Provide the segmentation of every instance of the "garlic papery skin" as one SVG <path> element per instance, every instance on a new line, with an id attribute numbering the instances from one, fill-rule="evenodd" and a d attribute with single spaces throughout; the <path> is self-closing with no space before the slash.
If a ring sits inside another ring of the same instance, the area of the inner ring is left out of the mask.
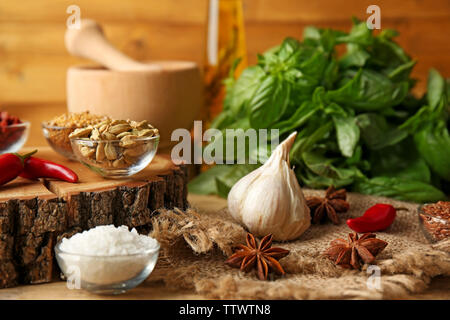
<path id="1" fill-rule="evenodd" d="M 228 195 L 228 209 L 233 218 L 243 225 L 258 238 L 272 233 L 274 240 L 283 241 L 297 239 L 310 225 L 310 212 L 303 194 L 294 172 L 290 167 L 289 160 L 289 152 L 294 142 L 297 133 L 294 132 L 276 148 L 265 164 L 242 178 L 233 186 Z"/>

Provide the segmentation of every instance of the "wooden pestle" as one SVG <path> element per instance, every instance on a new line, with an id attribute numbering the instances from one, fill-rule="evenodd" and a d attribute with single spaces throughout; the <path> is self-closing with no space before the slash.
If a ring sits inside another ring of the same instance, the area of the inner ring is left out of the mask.
<path id="1" fill-rule="evenodd" d="M 105 38 L 103 31 L 100 25 L 93 20 L 87 19 L 82 19 L 80 29 L 67 29 L 65 36 L 65 45 L 70 54 L 79 57 L 90 59 L 113 71 L 161 71 L 162 69 L 159 65 L 153 64 L 146 64 L 135 61 L 118 50 Z"/>

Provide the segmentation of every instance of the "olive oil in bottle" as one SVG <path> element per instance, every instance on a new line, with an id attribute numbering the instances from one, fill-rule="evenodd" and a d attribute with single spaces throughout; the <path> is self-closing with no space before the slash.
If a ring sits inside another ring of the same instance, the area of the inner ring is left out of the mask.
<path id="1" fill-rule="evenodd" d="M 204 123 L 204 128 L 208 128 L 211 122 L 222 110 L 225 93 L 225 87 L 222 81 L 228 77 L 233 64 L 238 58 L 240 61 L 233 75 L 237 77 L 247 65 L 247 55 L 245 39 L 243 9 L 243 0 L 209 0 L 207 28 L 206 43 L 206 52 L 204 72 L 205 90 L 205 109 L 202 116 Z"/>

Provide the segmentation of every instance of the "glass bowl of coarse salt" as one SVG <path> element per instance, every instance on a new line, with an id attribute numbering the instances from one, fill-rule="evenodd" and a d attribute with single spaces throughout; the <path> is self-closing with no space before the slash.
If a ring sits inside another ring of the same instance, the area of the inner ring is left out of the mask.
<path id="1" fill-rule="evenodd" d="M 96 227 L 84 232 L 76 234 L 69 238 L 63 238 L 55 247 L 56 258 L 59 266 L 67 280 L 71 283 L 71 288 L 78 288 L 99 294 L 120 294 L 139 285 L 148 277 L 155 267 L 158 258 L 160 245 L 156 239 L 143 235 L 139 235 L 135 229 L 129 230 L 127 226 L 116 227 L 112 225 L 106 225 Z"/>

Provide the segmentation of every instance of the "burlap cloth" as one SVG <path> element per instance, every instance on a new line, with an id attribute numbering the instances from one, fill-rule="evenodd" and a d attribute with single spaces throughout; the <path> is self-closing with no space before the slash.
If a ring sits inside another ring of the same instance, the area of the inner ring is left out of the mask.
<path id="1" fill-rule="evenodd" d="M 254 272 L 243 273 L 224 264 L 226 257 L 231 253 L 234 245 L 245 242 L 246 231 L 231 218 L 226 210 L 212 213 L 197 213 L 193 207 L 185 213 L 177 210 L 161 212 L 153 221 L 153 229 L 151 235 L 160 241 L 162 248 L 157 266 L 148 281 L 162 281 L 169 287 L 183 289 L 193 289 L 198 293 L 212 299 L 390 299 L 399 298 L 425 290 L 432 277 L 440 275 L 450 275 L 450 241 L 430 245 L 420 229 L 417 211 L 417 204 L 406 203 L 389 199 L 349 193 L 348 198 L 351 208 L 346 214 L 340 214 L 341 224 L 336 226 L 330 223 L 319 225 L 312 225 L 297 241 L 273 244 L 288 249 L 292 252 L 280 261 L 287 274 L 283 277 L 272 277 L 267 281 L 259 281 Z M 375 263 L 381 270 L 380 287 L 367 286 L 367 282 L 373 271 L 368 272 L 366 264 L 361 271 L 349 270 L 336 266 L 329 260 L 321 256 L 324 249 L 328 247 L 331 240 L 338 238 L 346 238 L 350 230 L 345 222 L 346 218 L 359 216 L 369 207 L 376 203 L 389 203 L 397 207 L 406 207 L 410 211 L 399 211 L 392 226 L 386 231 L 377 233 L 377 237 L 390 243 L 378 257 Z M 304 190 L 305 196 L 316 195 L 323 195 L 322 191 Z"/>

